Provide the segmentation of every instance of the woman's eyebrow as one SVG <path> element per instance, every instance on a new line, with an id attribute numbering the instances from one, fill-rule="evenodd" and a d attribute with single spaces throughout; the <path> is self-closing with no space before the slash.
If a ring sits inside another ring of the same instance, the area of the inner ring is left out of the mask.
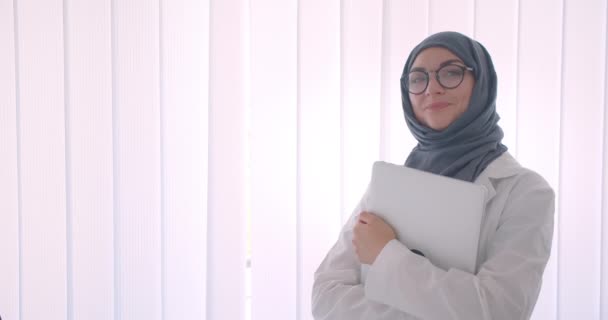
<path id="1" fill-rule="evenodd" d="M 452 59 L 444 61 L 440 64 L 438 69 L 446 65 L 457 63 L 464 64 L 461 60 L 457 59 Z M 415 71 L 424 71 L 428 70 L 422 67 L 416 67 L 411 69 L 410 68 L 410 72 Z"/>
<path id="2" fill-rule="evenodd" d="M 456 63 L 460 63 L 464 64 L 461 60 L 457 59 L 451 59 L 446 61 L 445 61 L 440 64 L 439 68 L 440 68 L 446 65 L 452 64 L 456 62 Z"/>

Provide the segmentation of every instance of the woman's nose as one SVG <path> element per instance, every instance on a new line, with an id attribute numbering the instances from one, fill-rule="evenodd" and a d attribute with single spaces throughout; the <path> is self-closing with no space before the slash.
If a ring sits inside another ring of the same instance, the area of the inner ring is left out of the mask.
<path id="1" fill-rule="evenodd" d="M 429 95 L 430 94 L 442 93 L 445 89 L 440 85 L 434 73 L 433 75 L 429 75 L 429 82 L 426 89 L 425 94 Z"/>

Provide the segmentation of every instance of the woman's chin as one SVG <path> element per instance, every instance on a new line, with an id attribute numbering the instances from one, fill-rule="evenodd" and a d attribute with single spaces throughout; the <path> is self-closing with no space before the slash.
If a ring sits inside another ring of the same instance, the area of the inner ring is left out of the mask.
<path id="1" fill-rule="evenodd" d="M 428 126 L 432 129 L 436 131 L 442 131 L 446 129 L 449 126 L 450 122 L 444 121 L 437 121 L 433 122 L 429 122 Z"/>

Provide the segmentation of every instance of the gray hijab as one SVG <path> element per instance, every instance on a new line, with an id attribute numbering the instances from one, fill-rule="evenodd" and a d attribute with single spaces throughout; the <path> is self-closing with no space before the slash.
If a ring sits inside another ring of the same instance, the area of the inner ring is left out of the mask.
<path id="1" fill-rule="evenodd" d="M 475 83 L 468 108 L 462 115 L 442 131 L 433 130 L 417 121 L 413 112 L 407 89 L 401 81 L 401 87 L 403 108 L 407 125 L 418 143 L 405 162 L 406 166 L 470 182 L 474 181 L 489 164 L 508 149 L 501 143 L 504 134 L 498 124 L 499 116 L 496 112 L 497 76 L 490 56 L 486 49 L 478 42 L 456 32 L 441 32 L 428 37 L 413 49 L 408 58 L 403 72 L 402 79 L 406 77 L 415 59 L 420 52 L 429 47 L 442 47 L 449 50 L 463 61 L 465 65 L 473 68 Z"/>

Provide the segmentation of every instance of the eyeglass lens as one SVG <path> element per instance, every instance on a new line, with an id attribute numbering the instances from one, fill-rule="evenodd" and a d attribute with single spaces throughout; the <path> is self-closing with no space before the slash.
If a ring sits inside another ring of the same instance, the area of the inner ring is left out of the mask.
<path id="1" fill-rule="evenodd" d="M 436 78 L 441 86 L 447 89 L 452 89 L 460 85 L 464 77 L 465 67 L 454 65 L 446 65 L 436 71 Z M 419 94 L 426 90 L 429 82 L 429 74 L 434 72 L 418 71 L 413 71 L 408 74 L 406 86 L 407 85 L 408 91 L 414 94 Z"/>

